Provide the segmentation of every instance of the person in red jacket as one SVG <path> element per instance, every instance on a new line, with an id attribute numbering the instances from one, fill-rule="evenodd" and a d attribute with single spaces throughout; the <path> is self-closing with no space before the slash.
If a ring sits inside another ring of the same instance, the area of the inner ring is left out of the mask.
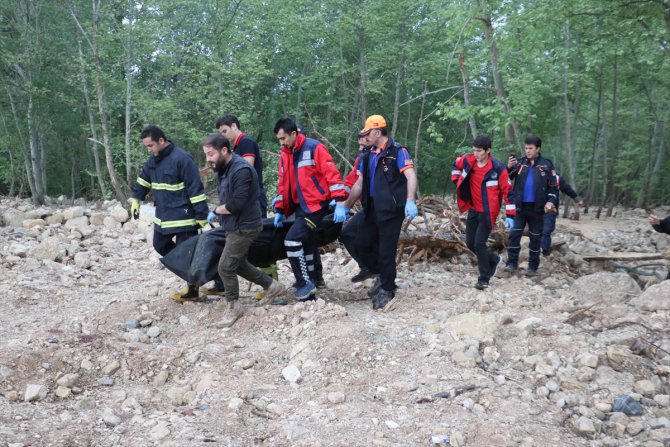
<path id="1" fill-rule="evenodd" d="M 312 240 L 315 232 L 324 216 L 329 214 L 329 203 L 332 199 L 336 200 L 334 223 L 343 223 L 349 211 L 343 205 L 346 195 L 341 175 L 328 150 L 321 142 L 307 137 L 299 132 L 295 122 L 288 118 L 282 118 L 275 124 L 274 131 L 282 147 L 278 168 L 278 191 L 274 206 L 276 210 L 274 225 L 278 228 L 283 227 L 283 217 L 288 216 L 295 212 L 296 216 L 295 222 L 286 234 L 284 243 L 289 261 L 296 280 L 296 290 L 293 296 L 299 300 L 311 299 L 316 289 L 316 279 L 314 265 L 316 248 Z"/>
<path id="2" fill-rule="evenodd" d="M 491 138 L 485 135 L 475 137 L 473 144 L 473 153 L 464 155 L 457 158 L 453 166 L 452 175 L 452 181 L 456 184 L 458 204 L 461 212 L 468 211 L 466 227 L 466 244 L 470 250 L 476 254 L 479 271 L 479 275 L 475 288 L 482 290 L 488 288 L 490 278 L 494 276 L 501 261 L 502 257 L 489 251 L 487 247 L 487 241 L 500 210 L 502 200 L 506 205 L 506 214 L 509 219 L 513 218 L 515 214 L 515 205 L 509 203 L 508 194 L 511 189 L 511 185 L 505 165 L 491 156 Z"/>

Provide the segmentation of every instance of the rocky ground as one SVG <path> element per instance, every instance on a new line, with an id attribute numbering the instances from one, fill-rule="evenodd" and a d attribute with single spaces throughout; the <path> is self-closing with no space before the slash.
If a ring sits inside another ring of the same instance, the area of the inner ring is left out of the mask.
<path id="1" fill-rule="evenodd" d="M 541 263 L 541 276 L 531 279 L 518 275 L 494 278 L 488 291 L 475 290 L 476 270 L 465 255 L 435 263 L 399 266 L 399 294 L 389 310 L 374 312 L 365 292 L 370 283 L 354 285 L 348 280 L 358 269 L 341 248 L 323 256 L 327 288 L 316 302 L 256 307 L 255 288 L 243 283 L 245 314 L 232 329 L 213 329 L 222 312 L 220 302 L 178 304 L 166 297 L 183 284 L 160 264 L 149 243 L 151 209 L 143 206 L 141 221 L 129 221 L 127 212 L 115 202 L 67 207 L 57 203 L 35 209 L 28 201 L 0 198 L 0 295 L 5 306 L 0 316 L 0 446 L 406 446 L 429 445 L 476 446 L 670 446 L 670 334 L 670 281 L 659 282 L 668 265 L 624 265 L 616 271 L 585 262 L 579 254 L 596 251 L 666 251 L 670 237 L 652 231 L 642 210 L 617 211 L 616 217 L 598 222 L 589 214 L 576 221 L 560 219 L 554 241 L 560 246 Z M 293 283 L 285 260 L 280 265 L 280 280 L 287 285 Z"/>

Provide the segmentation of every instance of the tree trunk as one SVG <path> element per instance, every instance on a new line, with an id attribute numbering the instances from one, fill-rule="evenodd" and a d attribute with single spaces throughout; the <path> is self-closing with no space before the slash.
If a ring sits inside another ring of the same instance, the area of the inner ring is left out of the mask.
<path id="1" fill-rule="evenodd" d="M 499 59 L 497 45 L 494 38 L 493 31 L 492 20 L 489 14 L 485 11 L 486 0 L 479 0 L 479 4 L 486 17 L 480 18 L 484 25 L 484 32 L 486 41 L 489 47 L 489 53 L 495 90 L 499 102 L 502 106 L 508 119 L 510 118 L 511 110 L 503 84 L 502 74 L 499 68 L 498 59 Z M 515 146 L 519 146 L 519 132 L 517 120 L 512 120 L 512 122 L 505 125 L 505 138 L 507 143 Z"/>
<path id="2" fill-rule="evenodd" d="M 595 189 L 596 153 L 599 146 L 601 130 L 601 118 L 603 106 L 604 78 L 604 69 L 601 63 L 599 74 L 599 85 L 597 111 L 595 129 L 590 164 L 590 173 L 586 198 L 585 214 L 588 213 L 588 208 L 594 197 Z"/>
<path id="3" fill-rule="evenodd" d="M 404 49 L 400 51 L 397 69 L 395 87 L 395 91 L 393 113 L 393 117 L 391 133 L 392 138 L 395 139 L 397 129 L 398 117 L 399 113 L 400 95 L 400 91 L 401 83 L 403 75 L 404 67 Z"/>
<path id="4" fill-rule="evenodd" d="M 95 67 L 95 76 L 96 90 L 98 105 L 98 112 L 103 134 L 103 145 L 105 152 L 105 158 L 111 186 L 115 194 L 116 199 L 121 203 L 125 203 L 127 198 L 118 180 L 114 167 L 111 147 L 109 126 L 105 106 L 105 95 L 99 47 L 97 43 L 98 23 L 101 5 L 101 0 L 92 0 L 92 26 L 90 39 L 87 35 L 80 23 L 74 11 L 70 11 L 77 25 L 82 33 L 86 38 L 91 48 L 94 59 Z"/>
<path id="5" fill-rule="evenodd" d="M 361 116 L 366 120 L 367 114 L 366 105 L 366 64 L 365 33 L 364 28 L 360 27 L 359 30 L 359 63 L 360 83 L 359 88 L 360 106 Z"/>
<path id="6" fill-rule="evenodd" d="M 16 129 L 18 138 L 20 143 L 20 147 L 23 155 L 24 168 L 30 191 L 32 197 L 36 196 L 36 192 L 30 160 L 30 153 L 25 143 L 25 139 L 21 130 L 21 127 L 16 109 L 16 105 L 13 97 L 8 90 L 8 95 Z"/>
<path id="7" fill-rule="evenodd" d="M 459 65 L 462 77 L 463 85 L 464 106 L 468 109 L 471 105 L 470 99 L 469 78 L 465 61 L 464 51 L 461 51 L 459 58 Z M 471 115 L 468 120 L 469 125 L 473 139 L 477 137 L 478 133 L 475 118 Z"/>
<path id="8" fill-rule="evenodd" d="M 570 112 L 569 89 L 569 64 L 568 57 L 570 45 L 570 30 L 569 19 L 565 25 L 564 44 L 565 42 L 565 54 L 563 60 L 563 102 L 565 125 L 565 136 L 567 153 L 568 169 L 568 181 L 571 185 L 575 185 L 575 168 L 574 151 L 572 135 L 572 128 Z"/>
<path id="9" fill-rule="evenodd" d="M 96 126 L 91 104 L 90 95 L 88 89 L 88 79 L 86 65 L 83 52 L 81 46 L 81 41 L 79 37 L 80 32 L 78 29 L 78 48 L 81 67 L 81 73 L 80 75 L 81 81 L 89 123 L 91 134 L 91 150 L 93 154 L 96 175 L 98 184 L 103 198 L 107 198 L 107 190 L 102 172 L 98 147 L 99 143 Z"/>
<path id="10" fill-rule="evenodd" d="M 610 199 L 610 205 L 607 212 L 607 217 L 611 217 L 613 208 L 616 204 L 617 195 L 615 189 L 616 185 L 615 170 L 616 156 L 618 144 L 617 136 L 618 118 L 618 53 L 615 53 L 614 59 L 613 76 L 612 116 L 611 121 L 611 131 L 608 146 L 608 152 L 607 162 L 608 166 L 607 177 L 608 180 L 607 185 L 608 196 Z"/>
<path id="11" fill-rule="evenodd" d="M 413 161 L 414 163 L 414 168 L 418 173 L 419 157 L 419 151 L 420 137 L 422 128 L 422 124 L 424 117 L 424 111 L 426 96 L 428 92 L 427 86 L 427 82 L 424 82 L 424 86 L 419 117 L 417 124 L 417 128 L 415 142 Z"/>
<path id="12" fill-rule="evenodd" d="M 131 187 L 133 180 L 131 165 L 131 133 L 132 129 L 131 122 L 132 79 L 133 47 L 133 37 L 132 32 L 135 19 L 135 11 L 134 0 L 128 0 L 128 31 L 126 45 L 126 51 L 127 55 L 125 67 L 126 88 L 125 111 L 125 139 L 124 143 L 125 153 L 126 175 L 126 184 Z"/>

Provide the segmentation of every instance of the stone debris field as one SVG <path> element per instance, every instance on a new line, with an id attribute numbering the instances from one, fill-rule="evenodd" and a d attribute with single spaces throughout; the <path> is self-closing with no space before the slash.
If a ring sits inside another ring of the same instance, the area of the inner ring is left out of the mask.
<path id="1" fill-rule="evenodd" d="M 339 243 L 322 255 L 327 289 L 318 291 L 318 301 L 260 306 L 254 296 L 260 289 L 241 280 L 243 316 L 231 329 L 214 329 L 223 311 L 223 302 L 213 295 L 203 302 L 178 304 L 167 297 L 184 283 L 163 267 L 151 246 L 151 207 L 143 204 L 142 219 L 135 222 L 118 202 L 65 204 L 62 198 L 36 209 L 28 200 L 0 198 L 0 347 L 0 447 L 149 446 L 635 446 L 670 446 L 670 281 L 662 281 L 669 267 L 667 260 L 623 264 L 587 262 L 581 255 L 596 252 L 666 252 L 670 247 L 670 236 L 654 232 L 641 209 L 615 209 L 615 217 L 595 219 L 592 212 L 575 221 L 559 218 L 551 256 L 542 258 L 538 277 L 498 274 L 485 292 L 474 289 L 478 271 L 466 253 L 432 262 L 399 263 L 397 296 L 384 311 L 373 311 L 366 292 L 373 282 L 350 283 L 358 268 Z M 294 282 L 287 261 L 279 261 L 279 280 L 288 287 Z M 407 229 L 412 233 L 423 220 L 420 216 Z M 528 248 L 524 237 L 521 268 Z M 658 209 L 657 215 L 667 216 L 669 209 Z"/>

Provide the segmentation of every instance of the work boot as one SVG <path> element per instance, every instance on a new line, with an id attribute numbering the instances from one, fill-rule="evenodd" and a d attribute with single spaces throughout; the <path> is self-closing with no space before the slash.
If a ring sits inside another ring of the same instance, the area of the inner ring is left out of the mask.
<path id="1" fill-rule="evenodd" d="M 373 273 L 366 269 L 365 268 L 361 268 L 361 269 L 356 275 L 351 278 L 351 282 L 354 283 L 361 282 L 367 279 L 372 278 L 375 276 Z"/>
<path id="2" fill-rule="evenodd" d="M 488 288 L 489 286 L 489 282 L 487 281 L 479 280 L 474 287 L 479 290 L 484 290 Z"/>
<path id="3" fill-rule="evenodd" d="M 186 284 L 184 288 L 180 291 L 171 293 L 170 298 L 176 301 L 181 303 L 188 302 L 197 302 L 202 300 L 195 285 Z"/>
<path id="4" fill-rule="evenodd" d="M 385 290 L 380 288 L 378 292 L 373 299 L 373 310 L 384 308 L 388 302 L 394 298 L 394 292 Z"/>
<path id="5" fill-rule="evenodd" d="M 273 300 L 275 298 L 285 294 L 286 290 L 285 286 L 274 279 L 271 284 L 267 289 L 262 292 L 263 294 L 259 300 L 258 305 L 261 306 L 268 304 L 270 304 Z M 257 297 L 260 293 L 256 295 Z"/>
<path id="6" fill-rule="evenodd" d="M 235 322 L 243 315 L 243 311 L 238 302 L 238 300 L 230 300 L 232 301 L 227 301 L 225 310 L 221 320 L 214 325 L 217 328 L 228 328 L 234 325 Z"/>
<path id="7" fill-rule="evenodd" d="M 515 264 L 509 262 L 505 265 L 504 270 L 505 272 L 509 272 L 510 273 L 515 271 L 516 269 L 517 271 L 518 266 Z"/>
<path id="8" fill-rule="evenodd" d="M 212 287 L 201 287 L 199 291 L 206 295 L 212 295 L 225 296 L 225 288 L 223 283 L 221 279 L 217 277 L 214 281 Z"/>
<path id="9" fill-rule="evenodd" d="M 491 275 L 491 277 L 495 277 L 498 272 L 498 270 L 502 261 L 502 257 L 498 255 L 494 255 L 496 256 L 496 259 L 492 265 L 492 269 L 493 271 Z"/>
<path id="10" fill-rule="evenodd" d="M 372 287 L 367 291 L 367 295 L 372 298 L 376 296 L 380 290 L 381 288 L 381 279 L 379 275 L 377 275 L 374 283 Z"/>
<path id="11" fill-rule="evenodd" d="M 315 281 L 315 284 L 317 289 L 323 289 L 327 288 L 327 286 L 324 280 L 325 279 L 319 279 Z"/>
<path id="12" fill-rule="evenodd" d="M 527 277 L 533 277 L 537 275 L 537 269 L 529 267 L 525 270 L 524 275 Z"/>

